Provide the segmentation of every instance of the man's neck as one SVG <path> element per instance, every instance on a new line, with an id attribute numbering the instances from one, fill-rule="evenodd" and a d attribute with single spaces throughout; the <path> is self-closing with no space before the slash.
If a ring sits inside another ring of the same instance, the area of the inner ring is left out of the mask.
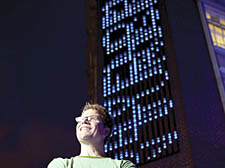
<path id="1" fill-rule="evenodd" d="M 81 144 L 81 151 L 80 156 L 92 156 L 103 157 L 105 156 L 104 149 L 104 145 L 99 145 L 85 144 Z"/>

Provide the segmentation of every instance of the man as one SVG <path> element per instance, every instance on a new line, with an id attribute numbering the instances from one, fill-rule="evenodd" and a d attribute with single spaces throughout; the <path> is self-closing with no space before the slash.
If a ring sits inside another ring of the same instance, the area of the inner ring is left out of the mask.
<path id="1" fill-rule="evenodd" d="M 48 168 L 136 168 L 136 166 L 131 162 L 127 160 L 117 160 L 105 157 L 104 149 L 104 145 L 106 142 L 112 131 L 113 123 L 112 119 L 103 106 L 96 104 L 89 104 L 89 103 L 84 106 L 81 116 L 76 118 L 77 123 L 76 130 L 76 134 L 77 138 L 81 145 L 81 150 L 80 155 L 68 159 L 58 158 L 55 159 L 49 163 Z"/>

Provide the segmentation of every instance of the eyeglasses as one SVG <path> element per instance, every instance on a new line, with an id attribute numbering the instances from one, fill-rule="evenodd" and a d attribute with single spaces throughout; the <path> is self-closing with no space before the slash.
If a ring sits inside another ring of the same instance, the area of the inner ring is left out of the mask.
<path id="1" fill-rule="evenodd" d="M 94 122 L 92 121 L 96 122 L 100 122 L 101 120 L 96 116 L 84 116 L 86 117 L 79 116 L 81 117 L 77 117 L 76 116 L 75 121 L 78 123 L 86 121 L 89 122 Z"/>

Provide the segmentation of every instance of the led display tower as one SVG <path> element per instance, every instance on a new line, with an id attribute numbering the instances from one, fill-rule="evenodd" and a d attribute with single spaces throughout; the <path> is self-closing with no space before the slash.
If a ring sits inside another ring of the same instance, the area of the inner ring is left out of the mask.
<path id="1" fill-rule="evenodd" d="M 101 43 L 103 50 L 103 87 L 104 105 L 115 120 L 115 125 L 111 140 L 105 146 L 105 152 L 114 158 L 121 159 L 129 159 L 138 165 L 154 160 L 179 152 L 178 133 L 176 129 L 176 125 L 174 112 L 173 99 L 171 92 L 170 79 L 170 75 L 168 71 L 167 61 L 167 57 L 164 46 L 164 37 L 161 19 L 160 7 L 160 2 L 156 0 L 102 0 L 97 3 L 99 3 L 101 23 Z"/>

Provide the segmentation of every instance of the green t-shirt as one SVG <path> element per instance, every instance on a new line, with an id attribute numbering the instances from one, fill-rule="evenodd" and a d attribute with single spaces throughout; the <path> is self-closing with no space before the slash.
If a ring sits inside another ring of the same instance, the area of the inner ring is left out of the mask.
<path id="1" fill-rule="evenodd" d="M 113 159 L 106 157 L 101 157 L 83 156 L 77 156 L 69 159 L 57 158 L 52 160 L 49 164 L 47 168 L 136 168 L 136 167 L 131 161 L 127 160 L 119 160 Z"/>

